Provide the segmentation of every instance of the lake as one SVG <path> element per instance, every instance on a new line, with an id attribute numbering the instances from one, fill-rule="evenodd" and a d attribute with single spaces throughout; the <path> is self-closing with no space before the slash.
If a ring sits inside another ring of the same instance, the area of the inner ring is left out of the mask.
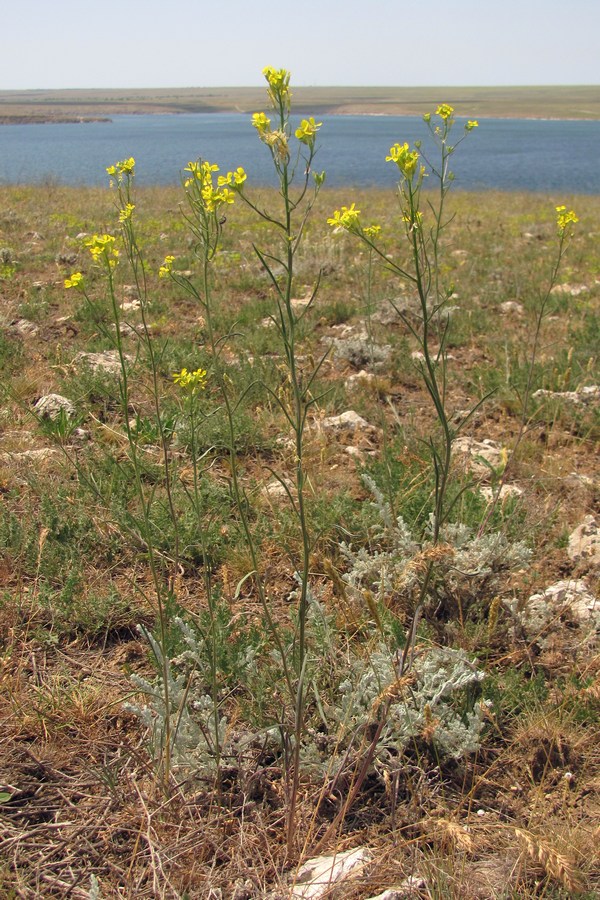
<path id="1" fill-rule="evenodd" d="M 269 154 L 258 139 L 249 114 L 184 114 L 176 115 L 115 115 L 109 123 L 0 125 L 0 183 L 36 183 L 50 179 L 67 184 L 96 185 L 107 184 L 105 167 L 120 159 L 134 155 L 138 183 L 147 185 L 177 183 L 187 162 L 201 157 L 218 163 L 223 171 L 242 165 L 248 172 L 250 183 L 272 184 L 273 176 Z M 472 190 L 489 189 L 534 191 L 559 195 L 600 193 L 600 121 L 527 120 L 523 119 L 484 119 L 455 153 L 453 164 L 457 188 Z M 425 139 L 427 131 L 421 117 L 353 116 L 324 116 L 315 168 L 326 170 L 328 186 L 389 187 L 395 183 L 396 167 L 384 161 L 392 143 Z M 455 136 L 462 134 L 462 120 L 456 120 Z"/>

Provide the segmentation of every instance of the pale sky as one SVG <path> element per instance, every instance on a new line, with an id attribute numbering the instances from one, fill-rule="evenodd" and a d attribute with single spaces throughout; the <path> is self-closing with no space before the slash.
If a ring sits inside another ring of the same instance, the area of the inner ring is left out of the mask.
<path id="1" fill-rule="evenodd" d="M 600 0 L 352 0 L 134 0 L 20 0 L 4 3 L 1 16 L 0 89 L 230 86 L 262 84 L 261 69 L 267 65 L 288 68 L 296 85 L 469 85 L 600 84 Z"/>

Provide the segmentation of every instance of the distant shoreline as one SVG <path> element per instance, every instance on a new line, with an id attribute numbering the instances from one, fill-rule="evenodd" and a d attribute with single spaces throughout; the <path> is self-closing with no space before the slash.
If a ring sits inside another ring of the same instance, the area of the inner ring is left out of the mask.
<path id="1" fill-rule="evenodd" d="M 113 113 L 113 116 L 96 117 L 51 115 L 44 116 L 36 115 L 27 116 L 22 114 L 13 116 L 0 115 L 0 125 L 70 124 L 77 125 L 95 123 L 104 123 L 111 124 L 114 120 L 114 116 L 129 115 L 141 116 L 146 115 L 200 115 L 205 114 L 218 116 L 231 114 L 250 115 L 250 112 L 235 110 L 214 110 L 182 111 L 154 111 L 144 110 L 125 112 L 121 111 Z M 478 119 L 484 121 L 488 119 L 511 119 L 527 121 L 595 121 L 595 119 L 585 119 L 574 116 L 550 116 L 546 115 L 502 114 L 486 115 L 478 114 Z M 379 118 L 406 118 L 418 116 L 417 113 L 369 112 L 329 111 L 321 110 L 317 114 L 335 116 L 359 116 Z M 306 110 L 297 110 L 295 114 L 300 115 L 308 114 Z M 456 115 L 457 120 L 468 119 L 467 115 Z"/>
<path id="2" fill-rule="evenodd" d="M 299 115 L 339 115 L 418 116 L 433 110 L 441 103 L 448 103 L 455 108 L 457 116 L 472 118 L 511 118 L 565 120 L 600 120 L 600 85 L 581 86 L 473 87 L 300 87 L 293 89 L 293 111 Z M 114 114 L 251 113 L 267 107 L 266 90 L 258 87 L 222 87 L 216 88 L 49 90 L 0 91 L 0 124 L 65 123 L 77 124 L 98 121 L 109 121 Z"/>
<path id="3" fill-rule="evenodd" d="M 7 115 L 0 115 L 0 125 L 43 124 L 86 124 L 94 122 L 105 123 L 109 123 L 113 120 L 109 117 L 96 117 L 49 115 L 44 116 L 38 115 L 23 115 L 22 114 L 13 116 Z"/>

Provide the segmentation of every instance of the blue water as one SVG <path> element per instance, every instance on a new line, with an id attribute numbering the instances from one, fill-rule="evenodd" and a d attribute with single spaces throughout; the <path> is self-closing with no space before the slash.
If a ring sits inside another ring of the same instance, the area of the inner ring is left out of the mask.
<path id="1" fill-rule="evenodd" d="M 52 179 L 67 184 L 95 185 L 108 183 L 104 167 L 123 157 L 135 156 L 137 181 L 141 184 L 176 184 L 186 163 L 199 157 L 217 162 L 224 171 L 242 164 L 255 184 L 273 184 L 273 174 L 268 150 L 259 142 L 249 114 L 183 114 L 179 115 L 114 115 L 112 122 L 75 124 L 0 125 L 0 183 L 30 183 Z M 484 119 L 455 153 L 452 162 L 458 188 L 515 190 L 567 194 L 600 194 L 600 122 L 508 119 Z M 420 117 L 356 116 L 324 116 L 315 168 L 326 170 L 328 186 L 391 186 L 395 183 L 396 168 L 384 160 L 392 143 L 426 139 L 427 131 Z M 463 132 L 458 119 L 455 134 Z"/>

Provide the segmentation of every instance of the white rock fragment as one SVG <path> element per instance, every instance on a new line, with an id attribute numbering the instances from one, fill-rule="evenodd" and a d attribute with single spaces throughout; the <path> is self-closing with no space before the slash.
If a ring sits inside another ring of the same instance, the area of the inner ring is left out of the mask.
<path id="1" fill-rule="evenodd" d="M 593 488 L 595 483 L 594 479 L 586 475 L 572 471 L 564 480 L 565 484 L 574 488 Z"/>
<path id="2" fill-rule="evenodd" d="M 517 601 L 511 604 L 514 613 L 520 620 L 528 638 L 535 638 L 553 626 L 562 627 L 561 617 L 570 616 L 578 625 L 590 627 L 594 631 L 600 629 L 600 601 L 590 592 L 587 582 L 583 579 L 573 579 L 571 580 L 562 580 L 551 585 L 542 592 L 530 596 L 524 609 L 519 610 Z"/>
<path id="3" fill-rule="evenodd" d="M 330 893 L 331 887 L 347 881 L 351 878 L 360 875 L 371 860 L 371 853 L 365 848 L 358 848 L 329 856 L 317 857 L 307 861 L 297 872 L 291 896 L 295 900 L 318 900 L 325 897 Z"/>
<path id="4" fill-rule="evenodd" d="M 371 429 L 371 425 L 353 410 L 347 410 L 339 415 L 328 417 L 322 420 L 321 426 L 325 430 L 335 431 L 352 430 L 350 431 Z"/>
<path id="5" fill-rule="evenodd" d="M 23 337 L 36 335 L 39 330 L 38 326 L 34 323 L 26 319 L 20 318 L 13 322 L 10 326 L 11 331 Z"/>
<path id="6" fill-rule="evenodd" d="M 398 888 L 392 888 L 388 889 L 377 895 L 367 898 L 367 900 L 403 900 L 408 895 L 404 892 L 403 892 Z"/>
<path id="7" fill-rule="evenodd" d="M 152 326 L 148 324 L 145 326 L 132 324 L 123 320 L 119 322 L 119 332 L 122 336 L 131 338 L 136 337 L 143 333 L 146 329 L 150 334 L 152 331 Z M 114 323 L 111 327 L 112 332 L 116 332 L 117 327 Z"/>
<path id="8" fill-rule="evenodd" d="M 509 314 L 513 313 L 517 315 L 523 315 L 524 311 L 523 305 L 517 301 L 506 301 L 500 304 L 500 308 L 501 312 L 505 314 Z"/>
<path id="9" fill-rule="evenodd" d="M 336 336 L 341 339 L 349 338 L 352 336 L 356 335 L 356 330 L 354 326 L 349 325 L 345 323 L 340 324 L 331 326 L 331 331 L 335 332 Z"/>
<path id="10" fill-rule="evenodd" d="M 56 458 L 61 455 L 61 451 L 56 448 L 39 448 L 13 453 L 4 453 L 0 454 L 0 462 L 9 463 L 21 461 L 26 462 L 42 462 L 51 459 Z"/>
<path id="11" fill-rule="evenodd" d="M 364 461 L 365 455 L 364 451 L 357 447 L 350 445 L 344 448 L 344 453 L 351 457 L 356 459 L 360 462 Z"/>
<path id="12" fill-rule="evenodd" d="M 290 305 L 293 310 L 298 313 L 308 307 L 310 303 L 312 298 L 312 294 L 306 297 L 302 298 L 292 298 L 290 301 Z"/>
<path id="13" fill-rule="evenodd" d="M 363 369 L 358 372 L 351 375 L 345 380 L 345 388 L 348 390 L 354 389 L 362 384 L 368 383 L 374 381 L 376 377 L 375 373 L 370 373 Z"/>
<path id="14" fill-rule="evenodd" d="M 58 394 L 53 393 L 40 397 L 34 406 L 34 409 L 42 418 L 57 419 L 63 411 L 68 418 L 74 417 L 76 410 L 72 402 L 67 398 Z"/>
<path id="15" fill-rule="evenodd" d="M 454 452 L 470 459 L 470 467 L 474 473 L 483 476 L 490 475 L 490 466 L 495 469 L 501 468 L 504 460 L 503 449 L 498 443 L 490 439 L 486 439 L 478 441 L 470 437 L 464 436 L 457 439 L 453 445 Z"/>
<path id="16" fill-rule="evenodd" d="M 381 345 L 373 342 L 366 331 L 356 332 L 352 329 L 352 335 L 348 337 L 323 338 L 324 342 L 329 344 L 333 349 L 335 357 L 347 360 L 354 368 L 359 369 L 369 366 L 380 368 L 389 360 L 392 350 L 390 345 Z"/>
<path id="17" fill-rule="evenodd" d="M 572 284 L 564 283 L 566 284 L 555 285 L 551 290 L 551 294 L 564 294 L 575 297 L 581 294 L 589 291 L 589 287 L 584 284 Z"/>
<path id="18" fill-rule="evenodd" d="M 291 482 L 285 479 L 285 484 L 277 479 L 273 479 L 264 486 L 263 493 L 269 500 L 278 501 L 288 499 L 288 491 L 293 491 L 293 486 Z"/>
<path id="19" fill-rule="evenodd" d="M 120 309 L 124 312 L 130 312 L 135 311 L 139 309 L 141 305 L 139 298 L 131 298 L 133 299 L 123 300 L 120 305 Z"/>
<path id="20" fill-rule="evenodd" d="M 368 898 L 368 900 L 409 900 L 409 898 L 416 898 L 420 896 L 422 891 L 427 890 L 427 885 L 425 879 L 417 875 L 413 875 L 406 878 L 396 887 L 388 889 L 381 893 L 373 897 Z"/>
<path id="21" fill-rule="evenodd" d="M 121 375 L 121 364 L 118 352 L 114 349 L 94 353 L 80 352 L 76 355 L 74 361 L 77 366 L 78 363 L 88 368 L 95 374 L 107 374 L 117 376 Z M 129 357 L 125 357 L 127 361 L 131 361 Z"/>
<path id="22" fill-rule="evenodd" d="M 499 494 L 499 499 L 502 503 L 510 497 L 518 497 L 524 494 L 523 489 L 516 485 L 510 484 L 502 484 Z M 489 486 L 480 486 L 480 492 L 489 503 L 496 497 L 497 491 L 498 490 Z"/>
<path id="23" fill-rule="evenodd" d="M 594 565 L 600 565 L 600 527 L 596 522 L 593 516 L 588 515 L 580 525 L 569 535 L 568 550 L 569 558 L 575 561 L 584 561 Z"/>
<path id="24" fill-rule="evenodd" d="M 600 385 L 591 385 L 582 387 L 575 391 L 556 392 L 543 389 L 534 392 L 533 397 L 538 399 L 543 398 L 565 400 L 576 405 L 585 405 L 600 401 Z"/>

